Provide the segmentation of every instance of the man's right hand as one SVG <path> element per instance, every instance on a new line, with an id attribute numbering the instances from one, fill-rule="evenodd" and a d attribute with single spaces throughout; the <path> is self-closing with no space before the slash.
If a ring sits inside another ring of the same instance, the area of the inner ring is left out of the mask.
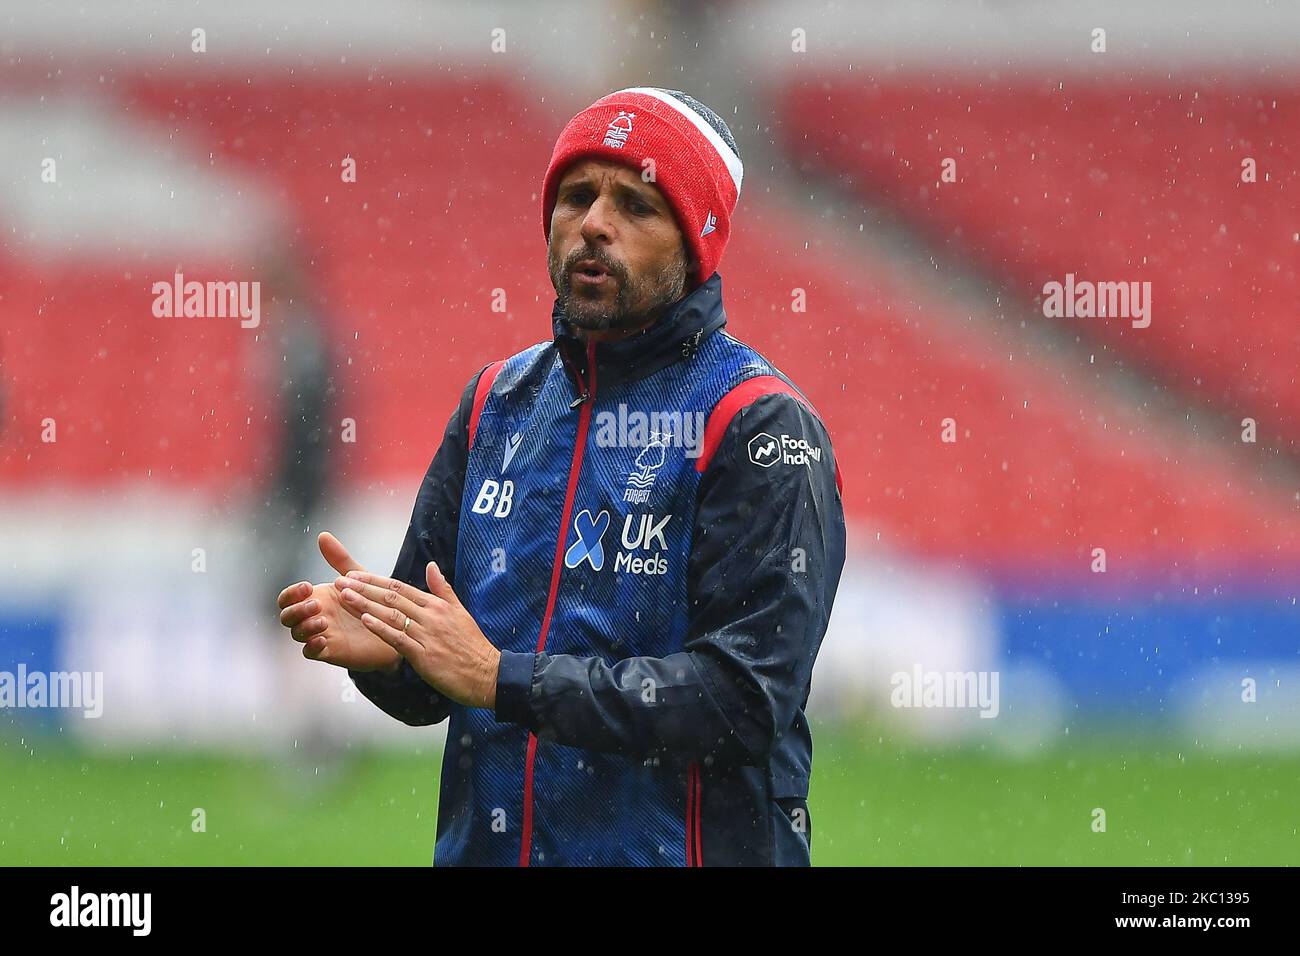
<path id="1" fill-rule="evenodd" d="M 401 661 L 400 654 L 374 634 L 343 606 L 339 592 L 332 583 L 316 585 L 301 581 L 284 589 L 278 597 L 281 624 L 289 628 L 294 640 L 304 644 L 303 656 L 312 660 L 319 660 L 357 671 L 396 671 Z M 342 576 L 353 570 L 366 570 L 351 558 L 344 546 L 330 532 L 322 532 L 318 539 L 319 548 L 327 563 Z"/>

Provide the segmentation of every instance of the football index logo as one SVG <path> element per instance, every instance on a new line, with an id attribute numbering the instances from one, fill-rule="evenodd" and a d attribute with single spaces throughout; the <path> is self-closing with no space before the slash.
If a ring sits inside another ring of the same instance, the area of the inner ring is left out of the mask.
<path id="1" fill-rule="evenodd" d="M 750 440 L 748 447 L 751 461 L 761 467 L 770 467 L 780 459 L 777 439 L 766 432 L 761 432 Z"/>
<path id="2" fill-rule="evenodd" d="M 610 523 L 610 515 L 608 511 L 602 511 L 597 518 L 593 519 L 589 510 L 585 509 L 574 518 L 574 528 L 580 537 L 566 550 L 565 565 L 570 569 L 575 568 L 584 561 L 589 562 L 593 570 L 600 571 L 604 564 L 604 551 L 601 540 Z"/>
<path id="3" fill-rule="evenodd" d="M 765 432 L 761 432 L 749 440 L 748 451 L 751 462 L 763 468 L 768 468 L 779 462 L 791 465 L 810 465 L 815 462 L 820 463 L 822 459 L 822 449 L 818 446 L 810 445 L 806 439 L 794 437 L 784 433 L 778 437 Z"/>

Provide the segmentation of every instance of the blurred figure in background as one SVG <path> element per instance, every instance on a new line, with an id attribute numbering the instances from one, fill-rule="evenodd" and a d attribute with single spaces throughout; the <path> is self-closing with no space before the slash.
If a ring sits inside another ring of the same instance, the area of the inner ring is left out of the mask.
<path id="1" fill-rule="evenodd" d="M 323 306 L 312 291 L 308 274 L 293 248 L 273 253 L 262 271 L 262 297 L 267 306 L 267 325 L 265 329 L 267 391 L 275 397 L 277 426 L 272 450 L 271 483 L 267 500 L 267 518 L 258 525 L 266 540 L 260 543 L 267 571 L 273 575 L 302 576 L 304 556 L 296 545 L 286 543 L 286 532 L 296 540 L 309 528 L 328 487 L 327 463 L 330 421 L 336 391 L 332 375 L 332 361 Z"/>
<path id="2" fill-rule="evenodd" d="M 274 400 L 267 495 L 253 541 L 268 590 L 258 607 L 274 607 L 280 581 L 318 576 L 319 556 L 300 547 L 320 515 L 322 504 L 329 491 L 329 454 L 334 435 L 336 387 L 327 311 L 313 281 L 312 267 L 292 238 L 274 244 L 257 271 L 267 320 L 260 339 L 258 370 L 263 379 L 262 393 Z M 275 641 L 273 653 L 278 661 L 276 688 L 289 723 L 266 739 L 283 752 L 280 765 L 296 786 L 309 787 L 337 778 L 340 734 L 329 733 L 331 706 L 322 703 L 321 682 L 296 663 L 297 654 L 285 655 L 278 623 L 272 618 L 268 633 Z"/>

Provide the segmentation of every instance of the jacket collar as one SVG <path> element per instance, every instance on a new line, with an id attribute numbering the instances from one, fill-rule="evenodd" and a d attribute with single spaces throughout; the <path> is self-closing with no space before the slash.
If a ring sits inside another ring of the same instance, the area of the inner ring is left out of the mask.
<path id="1" fill-rule="evenodd" d="M 641 379 L 677 361 L 692 358 L 706 339 L 727 323 L 723 306 L 720 274 L 715 271 L 707 280 L 681 299 L 652 325 L 625 339 L 595 343 L 596 387 Z M 584 382 L 589 381 L 587 344 L 574 334 L 557 298 L 554 305 L 552 318 L 554 342 L 580 391 L 585 391 Z"/>

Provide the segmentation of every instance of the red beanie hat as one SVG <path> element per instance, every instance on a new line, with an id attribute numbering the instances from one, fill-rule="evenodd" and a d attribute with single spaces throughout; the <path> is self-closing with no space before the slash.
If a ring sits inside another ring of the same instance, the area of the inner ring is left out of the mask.
<path id="1" fill-rule="evenodd" d="M 687 244 L 699 265 L 694 278 L 697 285 L 708 279 L 715 270 L 729 239 L 731 215 L 739 198 L 743 168 L 733 136 L 723 120 L 712 110 L 680 91 L 646 87 L 624 89 L 603 97 L 571 119 L 559 136 L 543 181 L 543 231 L 549 242 L 551 217 L 564 171 L 579 158 L 600 158 L 622 163 L 642 172 L 650 166 L 642 164 L 645 159 L 654 160 L 654 182 L 673 208 Z"/>

